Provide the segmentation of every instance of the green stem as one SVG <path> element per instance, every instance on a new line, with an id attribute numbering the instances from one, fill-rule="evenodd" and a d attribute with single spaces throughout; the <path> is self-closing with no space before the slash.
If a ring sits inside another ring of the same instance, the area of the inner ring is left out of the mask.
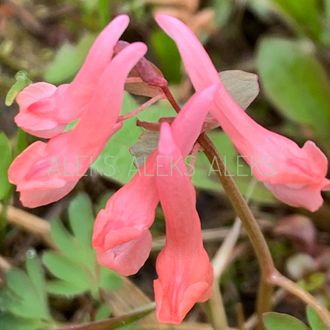
<path id="1" fill-rule="evenodd" d="M 232 176 L 228 172 L 222 159 L 211 140 L 204 134 L 199 137 L 198 141 L 204 149 L 205 154 L 212 165 L 222 184 L 227 196 L 229 199 L 237 215 L 241 220 L 257 256 L 263 277 L 273 274 L 274 265 L 268 246 L 257 221 L 254 217 L 247 203 L 238 188 Z"/>
<path id="2" fill-rule="evenodd" d="M 307 305 L 313 308 L 318 314 L 320 318 L 326 326 L 330 330 L 330 315 L 328 310 L 322 305 L 309 293 L 304 290 L 295 283 L 278 272 L 275 269 L 272 276 L 269 280 L 272 284 L 280 287 L 284 289 L 301 300 Z"/>
<path id="3" fill-rule="evenodd" d="M 211 140 L 203 132 L 198 139 L 198 143 L 202 146 L 204 152 L 213 168 L 215 170 L 228 198 L 241 221 L 246 231 L 255 253 L 257 257 L 259 266 L 261 270 L 261 282 L 258 290 L 257 301 L 258 329 L 264 329 L 262 321 L 262 314 L 271 309 L 271 301 L 273 286 L 278 286 L 286 290 L 315 309 L 319 316 L 330 330 L 330 314 L 313 296 L 306 292 L 294 283 L 279 273 L 275 267 L 271 254 L 265 239 L 257 221 L 253 215 L 246 201 L 240 192 L 233 178 L 228 172 L 222 158 L 215 147 Z M 162 90 L 175 110 L 179 112 L 180 108 L 169 90 Z"/>
<path id="4" fill-rule="evenodd" d="M 210 310 L 210 316 L 214 330 L 228 330 L 229 328 L 226 314 L 223 301 L 221 292 L 219 287 L 218 286 L 218 281 L 214 281 L 213 286 L 212 295 L 207 304 Z"/>
<path id="5" fill-rule="evenodd" d="M 246 201 L 240 192 L 232 176 L 228 172 L 222 158 L 218 153 L 212 141 L 204 134 L 199 137 L 198 141 L 204 149 L 205 154 L 212 165 L 237 215 L 240 219 L 246 231 L 258 260 L 261 271 L 261 278 L 257 297 L 257 301 L 258 329 L 263 329 L 262 314 L 270 310 L 271 306 L 271 299 L 273 288 L 272 284 L 267 281 L 271 277 L 275 268 L 272 257 L 265 239 L 257 221 L 254 217 Z"/>
<path id="6" fill-rule="evenodd" d="M 116 317 L 109 319 L 100 321 L 96 321 L 82 324 L 70 325 L 65 326 L 61 327 L 57 327 L 53 330 L 102 330 L 115 329 L 132 323 L 144 317 L 155 310 L 155 306 L 154 302 L 149 304 L 141 307 L 126 314 L 119 316 L 121 317 Z"/>

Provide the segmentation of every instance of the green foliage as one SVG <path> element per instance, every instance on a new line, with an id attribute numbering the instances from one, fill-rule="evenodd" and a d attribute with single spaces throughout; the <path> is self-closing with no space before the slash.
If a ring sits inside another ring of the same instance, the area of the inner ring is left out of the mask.
<path id="1" fill-rule="evenodd" d="M 101 26 L 102 28 L 105 27 L 110 20 L 110 1 L 108 0 L 98 0 L 99 13 Z"/>
<path id="2" fill-rule="evenodd" d="M 9 193 L 11 189 L 11 186 L 8 180 L 8 169 L 10 164 L 12 160 L 12 152 L 10 144 L 10 142 L 7 137 L 4 133 L 0 133 L 0 148 L 1 152 L 0 165 L 0 200 L 6 198 Z"/>
<path id="3" fill-rule="evenodd" d="M 295 0 L 272 0 L 293 24 L 294 23 L 297 28 L 308 35 L 309 35 L 316 40 L 319 40 L 322 29 L 321 20 L 321 16 L 319 10 L 319 0 L 304 0 L 303 2 Z"/>
<path id="4" fill-rule="evenodd" d="M 110 312 L 109 310 L 109 306 L 106 304 L 101 304 L 97 309 L 95 316 L 95 319 L 96 321 L 103 320 L 109 317 Z"/>
<path id="5" fill-rule="evenodd" d="M 69 224 L 72 231 L 71 235 L 60 220 L 53 221 L 51 228 L 51 236 L 53 240 L 58 247 L 60 251 L 49 251 L 43 254 L 43 263 L 56 279 L 47 282 L 47 289 L 48 293 L 69 296 L 78 295 L 89 291 L 96 298 L 100 288 L 109 289 L 115 289 L 121 286 L 120 278 L 114 273 L 106 268 L 102 268 L 97 264 L 95 253 L 91 245 L 92 229 L 93 225 L 94 215 L 91 202 L 86 194 L 80 194 L 70 203 L 69 210 Z"/>
<path id="6" fill-rule="evenodd" d="M 257 64 L 262 84 L 267 95 L 270 100 L 284 116 L 297 123 L 310 128 L 323 147 L 330 151 L 330 132 L 329 128 L 330 124 L 330 82 L 322 66 L 315 57 L 306 51 L 302 45 L 296 42 L 278 38 L 266 38 L 261 43 L 258 50 Z"/>
<path id="7" fill-rule="evenodd" d="M 161 71 L 162 71 L 167 79 L 172 83 L 178 83 L 181 79 L 181 59 L 175 44 L 163 31 L 157 30 L 152 32 L 149 42 L 151 48 L 156 55 Z"/>
<path id="8" fill-rule="evenodd" d="M 326 277 L 324 273 L 320 272 L 317 272 L 310 274 L 307 278 L 301 279 L 298 284 L 305 290 L 309 292 L 312 292 L 320 289 L 324 286 L 326 281 Z"/>
<path id="9" fill-rule="evenodd" d="M 264 323 L 266 327 L 266 330 L 280 330 L 284 329 L 297 330 L 326 330 L 327 328 L 321 320 L 316 312 L 311 308 L 307 306 L 306 313 L 307 317 L 310 327 L 311 328 L 307 327 L 304 323 L 297 319 L 289 315 L 285 314 L 272 312 L 264 314 Z"/>
<path id="10" fill-rule="evenodd" d="M 0 318 L 1 330 L 45 330 L 45 323 L 38 320 L 33 320 L 17 317 L 13 315 L 13 314 L 0 312 Z"/>
<path id="11" fill-rule="evenodd" d="M 99 301 L 98 293 L 101 289 L 108 290 L 115 290 L 122 285 L 121 279 L 113 272 L 98 265 L 96 261 L 95 253 L 91 245 L 92 230 L 94 217 L 91 201 L 86 194 L 80 194 L 70 203 L 68 212 L 69 224 L 73 234 L 66 229 L 60 220 L 53 221 L 51 231 L 52 238 L 58 246 L 58 251 L 46 251 L 43 256 L 43 262 L 49 272 L 56 278 L 46 282 L 43 271 L 34 251 L 29 251 L 26 260 L 25 271 L 14 267 L 6 273 L 5 285 L 0 291 L 0 318 L 1 330 L 43 330 L 52 328 L 54 321 L 50 315 L 47 293 L 69 297 L 89 292 Z M 98 302 L 100 306 L 97 312 L 97 319 L 103 319 L 109 316 L 110 310 Z"/>
<path id="12" fill-rule="evenodd" d="M 306 314 L 307 314 L 307 318 L 312 330 L 327 330 L 326 327 L 320 319 L 318 315 L 315 311 L 315 310 L 309 307 L 307 307 Z"/>
<path id="13" fill-rule="evenodd" d="M 213 0 L 213 9 L 214 7 L 216 13 L 215 17 L 216 23 L 219 27 L 222 27 L 227 24 L 230 18 L 234 8 L 234 2 L 231 0 Z"/>
<path id="14" fill-rule="evenodd" d="M 53 323 L 48 306 L 47 297 L 45 293 L 45 283 L 43 271 L 37 259 L 36 259 L 34 251 L 29 251 L 25 266 L 26 271 L 15 268 L 9 270 L 6 274 L 6 286 L 1 289 L 0 294 L 0 305 L 1 309 L 0 318 L 1 329 L 31 329 L 35 330 L 40 329 L 44 329 L 44 325 Z"/>
<path id="15" fill-rule="evenodd" d="M 264 321 L 266 328 L 266 330 L 280 330 L 284 329 L 297 330 L 308 330 L 308 328 L 304 323 L 297 319 L 289 315 L 285 314 L 270 312 L 272 313 L 268 313 L 264 314 Z"/>
<path id="16" fill-rule="evenodd" d="M 87 34 L 81 38 L 79 42 L 75 45 L 67 43 L 63 44 L 58 50 L 54 59 L 49 65 L 44 74 L 45 80 L 53 84 L 57 84 L 70 81 L 74 76 L 77 72 L 81 66 L 87 54 L 89 49 L 95 39 L 95 35 Z"/>
<path id="17" fill-rule="evenodd" d="M 326 19 L 329 20 L 330 20 L 330 0 L 324 0 L 325 14 Z M 327 23 L 329 23 L 328 21 Z"/>
<path id="18" fill-rule="evenodd" d="M 27 86 L 33 82 L 28 78 L 28 74 L 24 71 L 20 71 L 16 73 L 15 77 L 16 81 L 7 93 L 5 101 L 6 106 L 11 106 L 14 102 L 16 97 L 20 91 L 21 91 Z"/>
<path id="19" fill-rule="evenodd" d="M 27 133 L 22 130 L 23 129 L 18 128 L 17 130 L 16 139 L 16 147 L 14 151 L 14 156 L 16 156 L 22 152 L 22 151 L 26 149 L 28 145 L 27 138 Z"/>

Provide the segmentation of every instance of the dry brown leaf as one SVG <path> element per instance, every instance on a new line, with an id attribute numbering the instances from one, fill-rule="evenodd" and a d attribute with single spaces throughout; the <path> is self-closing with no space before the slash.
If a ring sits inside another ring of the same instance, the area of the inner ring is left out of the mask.
<path id="1" fill-rule="evenodd" d="M 206 8 L 196 13 L 191 19 L 190 26 L 192 30 L 198 34 L 202 32 L 210 34 L 214 31 L 216 27 L 214 17 L 215 19 L 215 11 L 211 8 Z"/>
<path id="2" fill-rule="evenodd" d="M 186 10 L 191 11 L 189 12 L 194 12 L 198 9 L 199 5 L 199 0 L 145 0 L 144 2 L 147 4 L 153 4 L 171 6 L 175 6 L 182 7 Z"/>
<path id="3" fill-rule="evenodd" d="M 198 10 L 199 6 L 199 0 L 145 0 L 146 3 L 154 4 L 159 6 L 154 9 L 153 13 L 155 15 L 159 13 L 167 14 L 175 17 L 181 20 L 191 28 L 196 34 L 209 33 L 213 32 L 215 27 L 214 19 L 215 13 L 212 8 L 205 8 L 201 10 Z"/>
<path id="4" fill-rule="evenodd" d="M 156 96 L 162 93 L 161 89 L 159 87 L 151 86 L 146 83 L 141 81 L 142 82 L 130 83 L 126 83 L 125 86 L 125 90 L 130 93 L 136 95 L 149 97 L 151 98 Z"/>
<path id="5" fill-rule="evenodd" d="M 155 9 L 154 8 L 153 14 L 155 15 L 160 14 L 164 14 L 172 16 L 177 18 L 178 19 L 179 19 L 189 26 L 189 22 L 191 21 L 194 14 L 188 12 L 188 11 L 175 7 L 167 6 L 163 6 L 165 7 L 159 7 Z"/>

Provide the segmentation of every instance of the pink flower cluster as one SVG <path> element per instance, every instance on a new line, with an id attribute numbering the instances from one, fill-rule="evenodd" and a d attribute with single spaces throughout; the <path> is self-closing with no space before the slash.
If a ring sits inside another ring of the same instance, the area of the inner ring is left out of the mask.
<path id="1" fill-rule="evenodd" d="M 202 241 L 200 221 L 196 208 L 196 194 L 189 176 L 184 175 L 186 168 L 182 159 L 190 153 L 203 127 L 206 117 L 209 112 L 231 139 L 238 151 L 251 166 L 253 175 L 260 181 L 280 200 L 289 205 L 315 211 L 322 205 L 321 191 L 330 188 L 330 182 L 326 177 L 328 165 L 327 158 L 313 142 L 307 141 L 302 148 L 287 138 L 267 130 L 254 121 L 238 106 L 225 89 L 213 64 L 199 41 L 190 29 L 180 21 L 170 16 L 158 15 L 156 20 L 163 30 L 176 42 L 187 72 L 196 91 L 171 124 L 163 123 L 161 127 L 159 145 L 142 166 L 150 173 L 154 173 L 157 167 L 162 167 L 162 175 L 140 175 L 141 170 L 124 186 L 111 196 L 105 208 L 99 212 L 94 225 L 93 243 L 99 263 L 127 276 L 134 274 L 143 266 L 151 251 L 152 238 L 149 230 L 154 220 L 156 207 L 160 201 L 165 216 L 166 228 L 166 244 L 158 257 L 156 266 L 158 278 L 154 282 L 158 318 L 160 322 L 180 323 L 196 302 L 204 301 L 209 298 L 213 279 L 213 271 Z M 108 25 L 95 41 L 81 69 L 72 82 L 58 87 L 42 82 L 29 85 L 18 95 L 19 113 L 15 118 L 17 125 L 28 133 L 49 140 L 35 142 L 17 157 L 9 169 L 9 180 L 17 186 L 23 206 L 35 207 L 55 202 L 69 193 L 75 186 L 83 174 L 77 175 L 77 158 L 81 159 L 79 173 L 84 173 L 101 152 L 109 138 L 122 126 L 119 119 L 125 84 L 131 71 L 138 71 L 146 65 L 145 55 L 147 48 L 143 43 L 117 44 L 129 21 L 128 16 L 119 16 Z M 62 166 L 65 162 L 65 170 L 51 171 L 53 158 Z M 65 129 L 73 120 L 77 120 L 76 126 L 70 130 Z M 176 170 L 171 167 L 174 159 Z M 72 175 L 60 175 L 65 171 Z"/>

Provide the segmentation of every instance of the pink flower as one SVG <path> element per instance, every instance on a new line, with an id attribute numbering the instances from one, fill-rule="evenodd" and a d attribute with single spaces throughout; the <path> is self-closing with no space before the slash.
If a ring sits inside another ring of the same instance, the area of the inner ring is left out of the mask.
<path id="1" fill-rule="evenodd" d="M 250 166 L 255 177 L 264 183 L 267 188 L 280 200 L 292 206 L 305 208 L 311 211 L 316 211 L 323 203 L 321 191 L 330 189 L 330 182 L 326 177 L 328 165 L 327 158 L 313 142 L 307 141 L 302 148 L 288 138 L 267 130 L 253 120 L 239 107 L 226 90 L 220 80 L 218 73 L 200 42 L 190 29 L 177 19 L 166 15 L 157 15 L 156 20 L 165 32 L 176 42 L 189 76 L 194 86 L 197 91 L 215 83 L 220 85 L 215 97 L 216 106 L 212 109 L 211 113 L 231 139 L 239 152 Z"/>
<path id="2" fill-rule="evenodd" d="M 114 19 L 101 33 L 93 44 L 83 65 L 73 81 L 69 84 L 64 84 L 57 87 L 51 84 L 43 82 L 34 83 L 25 88 L 17 97 L 17 102 L 19 106 L 19 114 L 14 118 L 17 125 L 27 132 L 33 135 L 44 138 L 50 138 L 62 132 L 68 123 L 77 118 L 86 110 L 87 105 L 90 101 L 99 78 L 108 65 L 111 61 L 115 45 L 123 32 L 129 23 L 129 19 L 125 14 Z"/>
<path id="3" fill-rule="evenodd" d="M 155 151 L 147 160 L 130 182 L 117 191 L 109 200 L 105 209 L 100 211 L 94 224 L 93 245 L 97 254 L 97 259 L 99 263 L 120 273 L 126 276 L 134 274 L 140 269 L 148 257 L 151 249 L 151 243 L 152 239 L 149 229 L 154 220 L 155 213 L 155 209 L 159 201 L 159 197 L 157 191 L 155 177 L 157 174 L 157 152 Z M 191 150 L 201 131 L 206 115 L 213 104 L 214 93 L 217 87 L 213 86 L 194 95 L 177 116 L 172 125 L 173 136 L 183 155 L 186 156 Z"/>
<path id="4" fill-rule="evenodd" d="M 161 129 L 160 141 L 158 148 L 159 165 L 162 169 L 162 175 L 156 176 L 156 185 L 162 208 L 165 216 L 166 228 L 166 243 L 164 248 L 158 256 L 156 266 L 158 277 L 154 282 L 154 287 L 158 321 L 166 323 L 181 323 L 186 315 L 196 302 L 201 302 L 206 300 L 210 297 L 213 280 L 213 269 L 210 263 L 208 255 L 203 246 L 201 231 L 200 220 L 195 206 L 196 202 L 196 193 L 189 177 L 185 175 L 186 170 L 182 154 L 175 142 L 169 124 L 163 123 Z M 172 163 L 177 164 L 174 169 Z"/>
<path id="5" fill-rule="evenodd" d="M 94 87 L 94 92 L 78 123 L 71 131 L 65 132 L 51 139 L 46 143 L 39 141 L 34 143 L 16 158 L 9 169 L 9 181 L 17 186 L 17 189 L 20 193 L 20 199 L 24 206 L 35 207 L 47 204 L 58 200 L 70 192 L 102 150 L 109 138 L 120 126 L 116 123 L 121 109 L 125 81 L 129 72 L 146 52 L 146 46 L 140 42 L 131 45 L 118 54 L 114 58 L 101 75 Z"/>

